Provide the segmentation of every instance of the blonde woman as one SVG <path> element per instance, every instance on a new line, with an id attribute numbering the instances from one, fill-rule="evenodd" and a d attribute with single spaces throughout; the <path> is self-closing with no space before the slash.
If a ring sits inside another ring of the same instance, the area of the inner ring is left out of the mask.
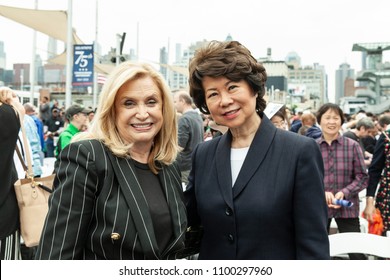
<path id="1" fill-rule="evenodd" d="M 40 244 L 36 255 L 36 259 L 172 259 L 182 250 L 187 222 L 182 198 L 181 175 L 175 161 L 178 149 L 176 116 L 170 90 L 158 72 L 149 65 L 126 62 L 121 64 L 112 72 L 103 88 L 94 121 L 88 132 L 79 134 L 61 153 L 58 173 L 55 182 L 55 190 L 50 201 L 50 207 Z"/>

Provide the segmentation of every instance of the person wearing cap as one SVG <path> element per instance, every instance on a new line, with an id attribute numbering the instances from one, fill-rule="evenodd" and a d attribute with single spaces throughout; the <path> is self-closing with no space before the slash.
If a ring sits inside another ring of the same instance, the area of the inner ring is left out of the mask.
<path id="1" fill-rule="evenodd" d="M 92 111 L 79 105 L 76 104 L 69 107 L 65 112 L 65 117 L 67 122 L 69 123 L 64 131 L 60 135 L 57 144 L 55 152 L 57 158 L 59 154 L 71 141 L 71 139 L 85 127 L 88 125 L 88 114 Z"/>
<path id="2" fill-rule="evenodd" d="M 64 122 L 60 116 L 58 108 L 53 108 L 51 113 L 51 117 L 45 122 L 45 127 L 46 125 L 47 129 L 44 136 L 45 138 L 45 147 L 46 151 L 45 156 L 48 157 L 54 157 L 55 145 L 55 143 L 54 138 L 59 136 L 64 126 Z"/>

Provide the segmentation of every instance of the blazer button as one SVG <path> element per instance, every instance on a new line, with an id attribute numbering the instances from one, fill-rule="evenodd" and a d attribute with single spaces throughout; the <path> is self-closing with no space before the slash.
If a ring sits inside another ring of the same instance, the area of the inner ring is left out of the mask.
<path id="1" fill-rule="evenodd" d="M 120 239 L 121 237 L 119 233 L 111 233 L 111 239 L 115 241 Z"/>
<path id="2" fill-rule="evenodd" d="M 234 236 L 231 234 L 228 235 L 228 239 L 232 244 L 234 241 Z"/>
<path id="3" fill-rule="evenodd" d="M 225 214 L 228 216 L 231 216 L 233 213 L 231 208 L 227 207 L 225 210 Z"/>

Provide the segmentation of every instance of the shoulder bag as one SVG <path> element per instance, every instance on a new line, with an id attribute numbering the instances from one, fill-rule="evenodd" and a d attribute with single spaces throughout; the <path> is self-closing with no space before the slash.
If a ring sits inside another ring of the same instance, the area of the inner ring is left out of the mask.
<path id="1" fill-rule="evenodd" d="M 26 165 L 17 146 L 15 147 L 16 151 L 26 174 L 26 178 L 17 180 L 14 185 L 19 208 L 20 227 L 21 235 L 26 247 L 33 247 L 38 245 L 46 216 L 48 211 L 48 200 L 49 196 L 52 192 L 53 182 L 56 174 L 52 174 L 48 176 L 39 178 L 34 178 L 31 161 L 30 153 L 27 150 L 25 153 L 27 161 L 28 167 Z M 25 133 L 22 122 L 21 126 L 23 139 L 23 147 L 28 147 Z"/>

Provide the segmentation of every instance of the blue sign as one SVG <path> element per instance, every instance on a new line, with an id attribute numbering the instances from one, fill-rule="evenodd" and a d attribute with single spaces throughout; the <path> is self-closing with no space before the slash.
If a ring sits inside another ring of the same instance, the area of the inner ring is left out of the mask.
<path id="1" fill-rule="evenodd" d="M 93 73 L 94 65 L 94 50 L 93 45 L 74 45 L 73 70 L 73 75 L 72 86 L 93 86 L 94 71 Z"/>

